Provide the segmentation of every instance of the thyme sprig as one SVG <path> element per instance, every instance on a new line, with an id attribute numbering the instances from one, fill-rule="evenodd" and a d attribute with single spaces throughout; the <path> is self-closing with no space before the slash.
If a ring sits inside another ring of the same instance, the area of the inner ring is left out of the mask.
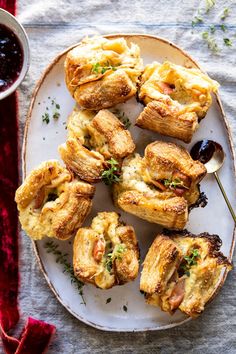
<path id="1" fill-rule="evenodd" d="M 190 276 L 190 269 L 192 266 L 197 264 L 197 259 L 201 258 L 200 254 L 198 249 L 193 249 L 190 254 L 189 256 L 185 256 L 184 259 L 185 263 L 182 263 L 180 267 L 183 272 L 188 276 Z"/>
<path id="2" fill-rule="evenodd" d="M 112 159 L 106 161 L 107 163 L 107 169 L 103 171 L 102 176 L 101 174 L 102 179 L 106 185 L 111 185 L 114 183 L 119 183 L 120 181 L 120 173 L 119 162 L 113 158 L 110 158 Z"/>
<path id="3" fill-rule="evenodd" d="M 119 245 L 116 245 L 112 252 L 108 253 L 105 260 L 105 265 L 108 271 L 111 272 L 113 263 L 116 259 L 121 260 L 122 258 L 122 256 L 126 249 L 126 246 L 122 244 L 117 244 Z"/>
<path id="4" fill-rule="evenodd" d="M 97 62 L 92 65 L 92 72 L 98 74 L 103 74 L 107 72 L 109 70 L 115 71 L 118 69 L 114 66 L 109 64 L 109 62 L 107 62 L 104 66 L 102 65 L 98 62 Z"/>
<path id="5" fill-rule="evenodd" d="M 227 26 L 223 23 L 222 23 L 218 25 L 211 24 L 207 30 L 201 33 L 202 38 L 207 45 L 210 50 L 213 54 L 217 54 L 221 51 L 222 47 L 222 46 L 219 47 L 215 37 L 214 36 L 215 33 L 217 29 L 219 29 L 224 32 L 228 31 L 227 30 Z M 201 10 L 203 9 L 198 8 L 197 15 L 193 17 L 192 23 L 192 27 L 199 27 L 197 26 L 203 24 L 206 19 L 205 17 L 209 12 L 215 5 L 216 1 L 214 0 L 206 0 L 206 3 L 205 12 Z M 223 21 L 228 17 L 230 13 L 230 9 L 228 8 L 224 8 L 223 12 L 221 15 L 220 20 Z M 230 38 L 222 38 L 224 45 L 230 48 L 233 44 Z"/>
<path id="6" fill-rule="evenodd" d="M 53 119 L 57 120 L 60 116 L 60 111 L 59 113 L 60 105 L 58 103 L 57 104 L 53 98 L 51 102 L 53 109 Z"/>
<path id="7" fill-rule="evenodd" d="M 47 241 L 44 246 L 47 250 L 47 253 L 51 253 L 56 256 L 56 263 L 58 263 L 63 266 L 63 273 L 67 273 L 70 277 L 71 283 L 72 284 L 77 288 L 82 299 L 84 305 L 86 305 L 86 303 L 83 294 L 83 289 L 84 283 L 77 279 L 74 273 L 73 267 L 67 259 L 68 255 L 67 253 L 63 253 L 58 249 L 59 247 L 60 246 L 53 241 Z"/>

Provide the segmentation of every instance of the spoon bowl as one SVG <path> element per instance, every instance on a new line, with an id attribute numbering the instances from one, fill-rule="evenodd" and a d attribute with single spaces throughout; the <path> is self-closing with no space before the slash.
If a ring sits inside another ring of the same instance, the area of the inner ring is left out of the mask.
<path id="1" fill-rule="evenodd" d="M 222 166 L 224 162 L 225 158 L 225 154 L 221 145 L 214 141 L 205 139 L 196 143 L 191 149 L 190 154 L 193 160 L 198 160 L 204 164 L 206 168 L 208 174 L 213 173 L 216 180 L 224 198 L 226 203 L 233 218 L 236 224 L 236 216 L 232 207 L 217 173 L 217 172 Z"/>
<path id="2" fill-rule="evenodd" d="M 207 170 L 207 173 L 213 173 L 219 170 L 222 166 L 224 162 L 225 156 L 222 146 L 218 143 L 212 140 L 205 139 L 196 143 L 192 148 L 190 154 L 194 160 L 198 160 L 204 164 Z"/>
<path id="3" fill-rule="evenodd" d="M 219 170 L 222 166 L 224 162 L 225 156 L 225 154 L 221 145 L 217 144 L 217 145 L 213 154 L 210 160 L 206 163 L 205 164 L 206 170 L 207 168 L 207 173 L 213 173 Z"/>

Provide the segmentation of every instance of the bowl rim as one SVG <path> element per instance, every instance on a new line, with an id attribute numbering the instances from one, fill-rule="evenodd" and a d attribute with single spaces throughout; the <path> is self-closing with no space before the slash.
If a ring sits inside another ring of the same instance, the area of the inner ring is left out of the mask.
<path id="1" fill-rule="evenodd" d="M 7 27 L 12 31 L 13 31 L 20 43 L 22 48 L 23 54 L 24 54 L 22 67 L 20 73 L 18 77 L 11 86 L 10 86 L 5 90 L 1 92 L 0 93 L 0 100 L 4 99 L 5 98 L 14 92 L 24 79 L 29 69 L 30 63 L 30 57 L 29 40 L 26 32 L 24 28 L 21 24 L 17 19 L 17 18 L 7 11 L 1 8 L 0 9 L 0 14 L 3 13 L 1 14 L 12 21 L 8 24 L 0 23 L 1 26 L 1 24 Z M 24 41 L 21 39 L 18 33 L 19 33 L 23 36 Z M 15 27 L 12 26 L 12 22 L 17 26 Z M 17 27 L 17 32 L 16 30 Z"/>

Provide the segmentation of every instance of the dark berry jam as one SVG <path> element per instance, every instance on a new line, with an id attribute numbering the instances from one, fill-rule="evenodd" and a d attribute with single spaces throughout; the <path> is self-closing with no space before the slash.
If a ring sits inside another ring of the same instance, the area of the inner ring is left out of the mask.
<path id="1" fill-rule="evenodd" d="M 10 29 L 5 26 L 0 24 L 0 92 L 4 91 L 16 81 L 20 74 L 22 68 L 23 62 L 23 51 L 20 43 L 18 39 L 15 35 Z"/>
<path id="2" fill-rule="evenodd" d="M 197 142 L 192 148 L 190 152 L 190 154 L 193 159 L 194 160 L 198 160 L 204 164 L 205 164 L 211 159 L 213 155 L 216 150 L 221 150 L 221 146 L 217 143 L 211 140 L 204 139 L 204 140 Z"/>

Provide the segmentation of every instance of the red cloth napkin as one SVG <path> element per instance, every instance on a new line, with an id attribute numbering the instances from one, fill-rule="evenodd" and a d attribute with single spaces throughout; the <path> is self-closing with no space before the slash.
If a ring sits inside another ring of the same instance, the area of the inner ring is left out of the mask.
<path id="1" fill-rule="evenodd" d="M 0 329 L 4 349 L 7 354 L 41 354 L 46 350 L 52 335 L 55 333 L 55 327 L 42 321 L 31 318 L 29 318 L 25 327 L 19 339 L 8 336 L 7 332 L 15 326 L 19 319 L 18 301 L 17 301 L 19 281 L 18 268 L 18 219 L 16 206 L 14 200 L 15 191 L 19 185 L 18 162 L 18 127 L 17 114 L 18 110 L 17 103 L 17 95 L 14 93 L 5 99 L 0 101 Z M 15 15 L 15 0 L 0 0 L 0 7 L 10 12 Z"/>

